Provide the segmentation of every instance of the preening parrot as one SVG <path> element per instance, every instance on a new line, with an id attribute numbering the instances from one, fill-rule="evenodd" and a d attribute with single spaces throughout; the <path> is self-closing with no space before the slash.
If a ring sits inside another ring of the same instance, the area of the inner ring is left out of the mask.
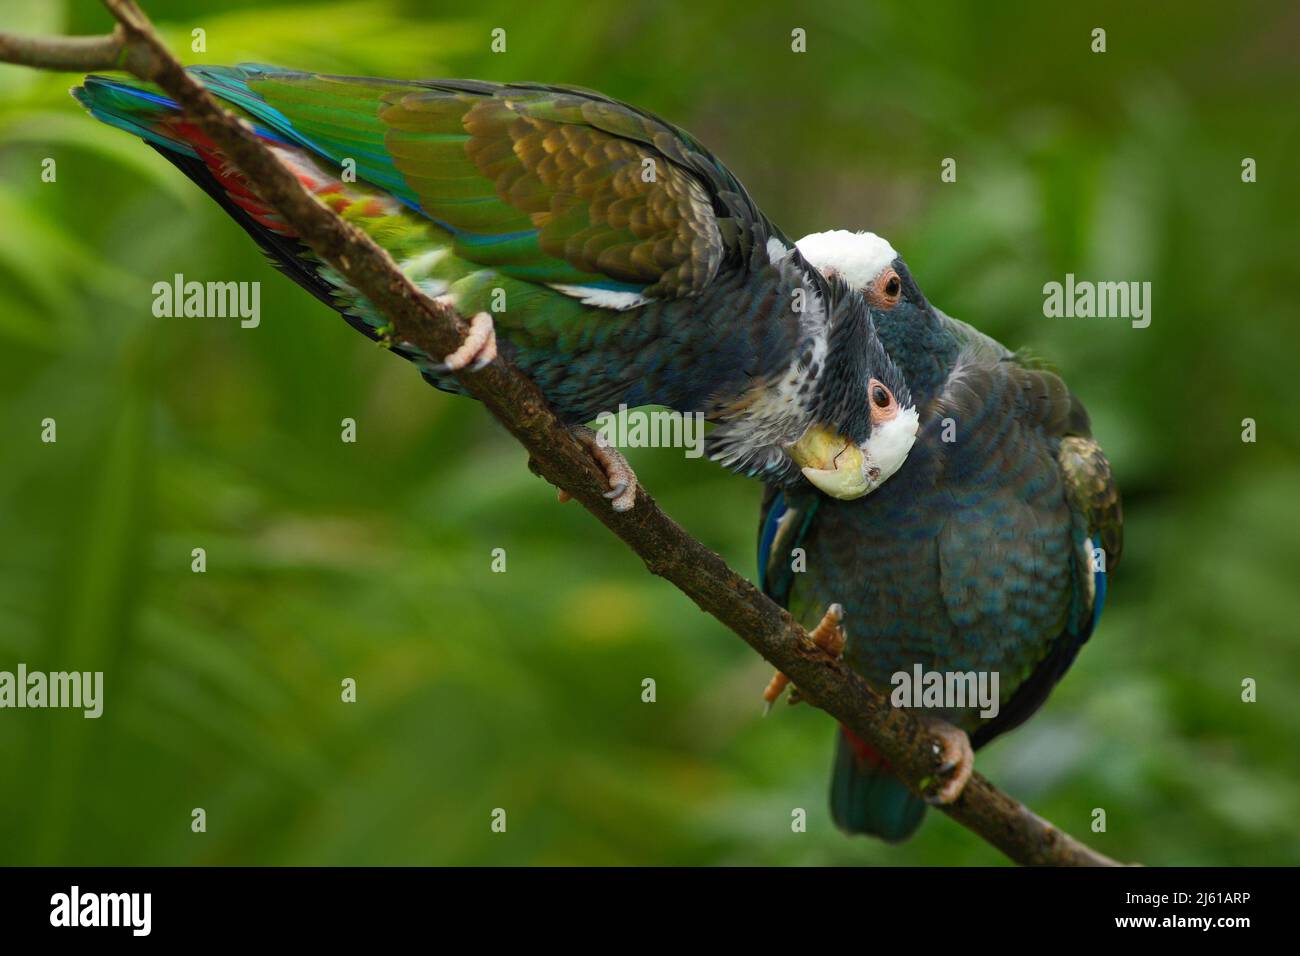
<path id="1" fill-rule="evenodd" d="M 644 111 L 577 88 L 455 80 L 410 81 L 323 75 L 258 65 L 191 67 L 188 72 L 243 118 L 314 196 L 375 239 L 424 292 L 444 299 L 475 324 L 465 348 L 447 357 L 430 356 L 401 341 L 394 345 L 438 389 L 461 390 L 453 371 L 502 353 L 537 383 L 564 422 L 574 427 L 621 406 L 662 405 L 684 413 L 702 412 L 716 426 L 707 439 L 708 454 L 730 468 L 783 486 L 798 482 L 800 471 L 830 494 L 850 499 L 878 488 L 902 464 L 916 432 L 917 413 L 901 375 L 881 344 L 860 290 L 813 269 L 720 162 L 689 134 Z M 96 118 L 142 138 L 201 186 L 253 237 L 278 268 L 374 339 L 386 320 L 337 273 L 314 255 L 166 94 L 135 80 L 91 75 L 72 93 Z M 630 507 L 629 468 L 611 492 L 616 507 Z M 869 393 L 888 396 L 888 409 L 860 400 Z"/>

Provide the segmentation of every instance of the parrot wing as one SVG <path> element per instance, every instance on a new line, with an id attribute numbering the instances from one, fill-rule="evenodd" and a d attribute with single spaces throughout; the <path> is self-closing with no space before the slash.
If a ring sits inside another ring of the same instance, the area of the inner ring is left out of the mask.
<path id="1" fill-rule="evenodd" d="M 648 299 L 696 296 L 713 279 L 726 258 L 750 252 L 755 226 L 762 241 L 775 232 L 731 173 L 693 138 L 654 116 L 592 92 L 562 87 L 452 80 L 410 82 L 312 74 L 256 65 L 190 68 L 214 94 L 244 111 L 265 135 L 306 149 L 334 166 L 353 168 L 358 180 L 379 187 L 448 232 L 457 256 L 514 278 L 551 285 L 572 296 L 623 309 Z"/>
<path id="2" fill-rule="evenodd" d="M 1040 707 L 1093 632 L 1105 600 L 1105 572 L 1094 568 L 1094 549 L 1105 552 L 1105 568 L 1114 568 L 1122 549 L 1122 516 L 1119 495 L 1106 457 L 1092 436 L 1087 413 L 1059 376 L 1046 368 L 1032 367 L 1009 353 L 994 362 L 980 361 L 956 369 L 941 399 L 940 417 L 950 415 L 967 424 L 968 448 L 950 461 L 948 479 L 954 487 L 987 487 L 996 489 L 969 512 L 962 509 L 940 533 L 939 549 L 945 602 L 956 629 L 971 628 L 979 618 L 999 620 L 998 639 L 1038 646 L 1040 633 L 1055 635 L 1021 675 L 1002 675 L 1016 682 L 1013 692 L 995 717 L 971 736 L 976 747 L 1023 722 Z M 1005 587 L 1006 578 L 1014 576 L 1016 587 Z"/>

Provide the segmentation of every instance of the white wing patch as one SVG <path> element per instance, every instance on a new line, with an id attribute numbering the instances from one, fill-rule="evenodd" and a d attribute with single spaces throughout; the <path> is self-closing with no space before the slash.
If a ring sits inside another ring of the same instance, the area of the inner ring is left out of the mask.
<path id="1" fill-rule="evenodd" d="M 580 285 L 560 284 L 551 284 L 549 287 L 561 293 L 577 299 L 583 304 L 592 307 L 622 311 L 639 307 L 648 303 L 650 299 L 639 293 L 624 291 L 599 289 Z"/>
<path id="2" fill-rule="evenodd" d="M 767 243 L 766 248 L 771 263 L 775 265 L 787 257 L 788 257 L 792 250 L 787 246 L 777 237 L 770 237 Z"/>

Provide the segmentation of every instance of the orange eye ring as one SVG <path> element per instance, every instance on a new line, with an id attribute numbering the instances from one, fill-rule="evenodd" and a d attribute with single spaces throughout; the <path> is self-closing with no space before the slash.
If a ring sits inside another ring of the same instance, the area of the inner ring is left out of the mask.
<path id="1" fill-rule="evenodd" d="M 878 308 L 892 309 L 902 299 L 902 289 L 901 278 L 895 269 L 889 267 L 877 277 L 866 291 L 866 297 L 870 304 Z"/>
<path id="2" fill-rule="evenodd" d="M 878 380 L 873 378 L 869 383 L 867 391 L 870 407 L 871 418 L 873 426 L 891 420 L 899 414 L 899 408 L 896 398 L 890 389 Z"/>

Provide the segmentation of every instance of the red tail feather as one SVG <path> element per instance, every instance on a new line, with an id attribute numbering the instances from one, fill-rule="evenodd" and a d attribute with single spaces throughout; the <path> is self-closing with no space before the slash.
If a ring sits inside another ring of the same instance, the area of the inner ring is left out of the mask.
<path id="1" fill-rule="evenodd" d="M 892 772 L 892 765 L 870 745 L 861 739 L 845 726 L 841 725 L 840 729 L 851 746 L 858 761 L 863 764 L 880 767 L 887 772 Z"/>

